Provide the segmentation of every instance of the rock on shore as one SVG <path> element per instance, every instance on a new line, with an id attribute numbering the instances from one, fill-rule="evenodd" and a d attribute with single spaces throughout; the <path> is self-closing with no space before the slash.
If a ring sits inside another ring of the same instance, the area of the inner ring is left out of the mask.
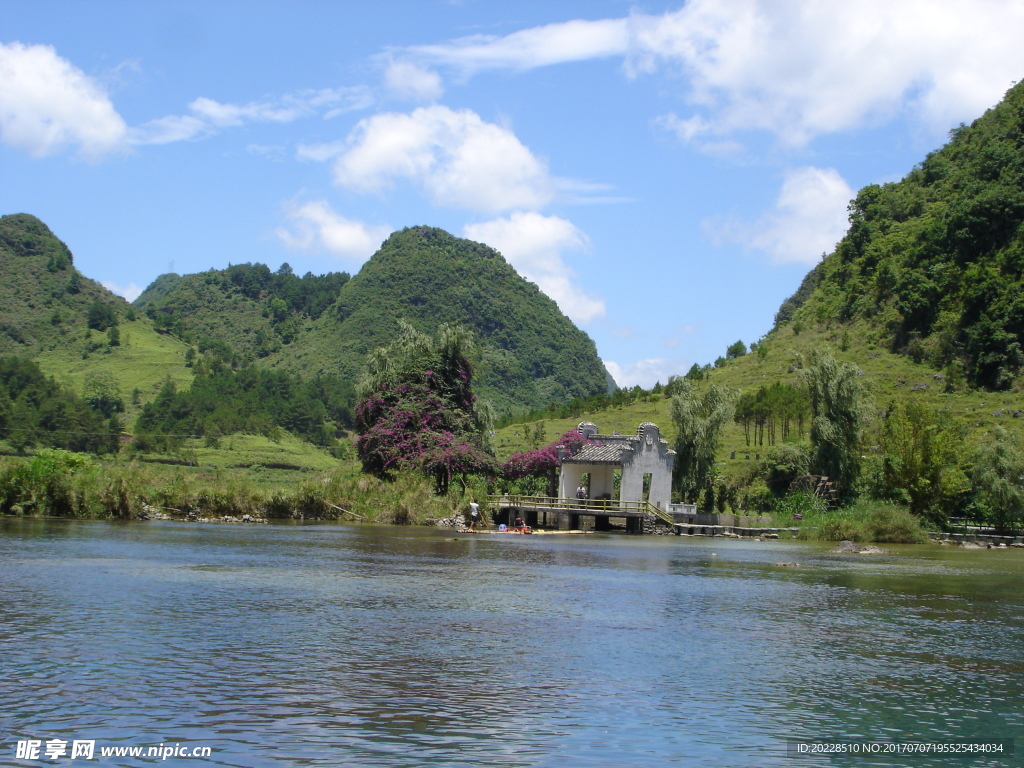
<path id="1" fill-rule="evenodd" d="M 846 540 L 830 551 L 830 553 L 841 554 L 890 554 L 890 550 L 872 545 L 863 545 L 847 540 Z"/>

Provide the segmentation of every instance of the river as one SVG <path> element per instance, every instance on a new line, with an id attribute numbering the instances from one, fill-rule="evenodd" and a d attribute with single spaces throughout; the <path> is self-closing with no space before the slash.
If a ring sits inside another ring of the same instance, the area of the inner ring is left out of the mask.
<path id="1" fill-rule="evenodd" d="M 615 767 L 1013 766 L 1024 762 L 1024 551 L 902 546 L 883 556 L 830 555 L 828 545 L 658 536 L 468 535 L 428 528 L 310 524 L 242 526 L 165 522 L 127 523 L 0 518 L 0 764 L 4 765 L 443 766 Z M 1002 753 L 803 755 L 799 749 L 885 749 L 887 744 L 932 744 L 928 749 L 963 749 L 952 744 L 999 742 Z M 17 759 L 17 749 L 77 740 L 95 743 L 95 758 Z M 100 757 L 100 748 L 158 746 L 179 751 L 166 760 Z M 209 757 L 181 756 L 208 746 Z"/>

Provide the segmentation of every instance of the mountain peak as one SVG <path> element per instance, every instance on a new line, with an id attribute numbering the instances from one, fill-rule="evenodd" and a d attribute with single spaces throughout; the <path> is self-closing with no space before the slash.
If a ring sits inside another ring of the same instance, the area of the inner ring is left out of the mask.
<path id="1" fill-rule="evenodd" d="M 475 379 L 481 394 L 502 410 L 537 406 L 607 391 L 607 374 L 591 339 L 560 312 L 556 303 L 519 275 L 496 250 L 480 243 L 456 237 L 442 229 L 418 225 L 393 233 L 340 292 L 334 307 L 323 315 L 309 335 L 297 341 L 293 353 L 297 359 L 314 359 L 313 344 L 347 375 L 357 375 L 363 356 L 374 348 L 389 342 L 402 318 L 422 332 L 434 333 L 442 322 L 460 324 L 475 332 L 482 348 Z"/>

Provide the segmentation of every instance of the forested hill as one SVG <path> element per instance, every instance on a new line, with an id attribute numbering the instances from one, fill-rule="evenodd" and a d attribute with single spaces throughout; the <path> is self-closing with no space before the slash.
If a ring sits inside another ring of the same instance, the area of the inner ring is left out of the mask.
<path id="1" fill-rule="evenodd" d="M 206 272 L 181 276 L 174 274 L 160 275 L 133 304 L 154 322 L 158 331 L 172 334 L 194 345 L 199 353 L 215 350 L 219 357 L 236 363 L 270 357 L 307 330 L 311 321 L 319 317 L 336 299 L 349 277 L 347 273 L 330 273 L 320 276 L 309 273 L 299 278 L 286 263 L 274 273 L 266 265 L 245 263 Z"/>
<path id="2" fill-rule="evenodd" d="M 953 131 L 948 145 L 930 154 L 900 182 L 864 187 L 850 206 L 850 229 L 837 248 L 806 276 L 798 291 L 783 304 L 776 317 L 776 327 L 826 326 L 835 317 L 842 322 L 866 324 L 894 351 L 943 370 L 948 378 L 988 389 L 1007 389 L 1020 380 L 1024 359 L 1024 83 L 1012 87 L 1002 102 L 971 124 Z"/>
<path id="3" fill-rule="evenodd" d="M 263 264 L 242 264 L 197 274 L 160 276 L 134 303 L 163 332 L 184 340 L 199 354 L 211 352 L 234 364 L 256 361 L 306 377 L 322 373 L 353 381 L 361 374 L 366 353 L 389 342 L 401 318 L 423 332 L 433 334 L 442 323 L 458 323 L 472 330 L 481 345 L 475 380 L 479 396 L 489 399 L 499 412 L 521 410 L 609 391 L 609 378 L 592 340 L 559 311 L 555 303 L 522 277 L 495 250 L 430 227 L 413 227 L 392 234 L 354 278 L 345 273 L 297 277 L 286 264 L 274 273 Z"/>
<path id="4" fill-rule="evenodd" d="M 459 323 L 474 331 L 482 349 L 475 377 L 478 394 L 490 400 L 499 411 L 540 405 L 608 391 L 608 376 L 591 339 L 560 312 L 555 303 L 519 275 L 498 252 L 484 245 L 455 237 L 440 229 L 421 226 L 395 232 L 353 278 L 342 287 L 336 302 L 301 334 L 281 350 L 275 361 L 294 370 L 337 372 L 347 377 L 358 375 L 367 352 L 390 341 L 401 318 L 423 332 L 434 333 L 441 323 Z"/>
<path id="5" fill-rule="evenodd" d="M 121 316 L 131 308 L 126 302 L 97 283 L 81 275 L 74 267 L 72 252 L 37 217 L 27 214 L 13 214 L 0 217 L 0 354 L 25 354 L 32 355 L 77 341 L 81 332 L 92 333 L 96 338 L 116 327 Z"/>

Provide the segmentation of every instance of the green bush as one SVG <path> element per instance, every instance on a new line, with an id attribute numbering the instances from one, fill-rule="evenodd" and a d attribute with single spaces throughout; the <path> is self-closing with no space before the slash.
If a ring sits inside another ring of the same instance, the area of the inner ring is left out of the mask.
<path id="1" fill-rule="evenodd" d="M 86 476 L 94 474 L 97 465 L 87 456 L 58 449 L 43 449 L 29 462 L 11 462 L 0 475 L 0 512 L 60 516 L 77 516 L 87 514 L 90 505 L 89 494 L 92 484 L 86 481 Z"/>
<path id="2" fill-rule="evenodd" d="M 776 515 L 781 518 L 785 525 L 792 525 L 792 521 L 796 519 L 796 515 L 800 515 L 805 519 L 827 513 L 827 507 L 824 500 L 805 491 L 795 491 L 778 500 L 775 506 Z"/>
<path id="3" fill-rule="evenodd" d="M 826 510 L 805 514 L 800 526 L 799 538 L 832 541 L 843 541 L 889 543 L 924 543 L 929 539 L 918 518 L 905 507 L 888 502 L 872 500 L 860 500 L 849 506 L 833 510 Z"/>
<path id="4" fill-rule="evenodd" d="M 920 519 L 903 506 L 875 501 L 861 501 L 852 510 L 855 515 L 863 515 L 870 541 L 885 543 L 923 543 L 929 540 L 927 534 L 921 525 Z"/>
<path id="5" fill-rule="evenodd" d="M 486 513 L 486 487 L 483 483 L 453 487 L 445 495 L 435 495 L 431 480 L 416 472 L 397 473 L 393 481 L 383 481 L 371 476 L 346 474 L 342 469 L 307 477 L 290 488 L 263 491 L 253 484 L 248 473 L 199 473 L 180 467 L 159 467 L 119 461 L 98 462 L 87 456 L 61 450 L 42 450 L 33 459 L 0 459 L 0 514 L 133 519 L 139 517 L 147 505 L 177 516 L 196 510 L 203 517 L 253 515 L 276 519 L 301 518 L 359 520 L 382 523 L 417 524 L 451 516 L 468 508 L 468 495 L 473 495 Z"/>
<path id="6" fill-rule="evenodd" d="M 823 517 L 819 526 L 816 537 L 828 541 L 847 541 L 864 542 L 869 540 L 867 533 L 862 525 L 856 520 L 845 514 L 846 510 L 833 512 Z"/>
<path id="7" fill-rule="evenodd" d="M 770 448 L 760 469 L 768 488 L 777 496 L 784 496 L 788 491 L 794 480 L 798 477 L 808 475 L 810 471 L 810 460 L 811 446 L 806 444 L 783 443 Z"/>

